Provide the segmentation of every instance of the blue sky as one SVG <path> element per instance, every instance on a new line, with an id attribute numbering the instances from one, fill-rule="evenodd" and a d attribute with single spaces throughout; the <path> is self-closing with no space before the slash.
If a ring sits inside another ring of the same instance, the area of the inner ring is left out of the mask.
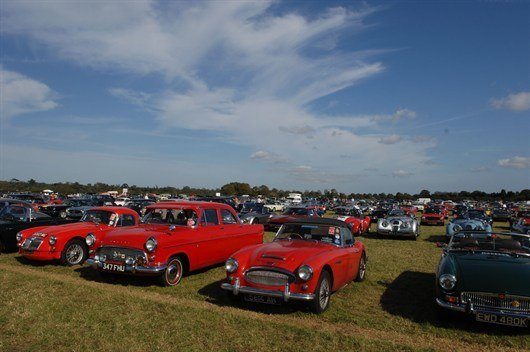
<path id="1" fill-rule="evenodd" d="M 490 191 L 528 189 L 530 172 L 530 2 L 266 2 L 159 2 L 155 1 L 79 2 L 1 1 L 0 179 L 35 179 L 47 181 L 103 182 L 154 185 L 218 187 L 232 180 L 287 189 L 337 189 L 344 192 L 399 192 L 479 190 Z"/>

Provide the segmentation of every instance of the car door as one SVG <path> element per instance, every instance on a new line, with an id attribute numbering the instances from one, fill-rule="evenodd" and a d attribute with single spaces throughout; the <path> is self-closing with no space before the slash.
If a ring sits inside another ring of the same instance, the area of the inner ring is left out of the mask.
<path id="1" fill-rule="evenodd" d="M 232 254 L 241 248 L 252 243 L 250 236 L 243 232 L 243 226 L 238 220 L 236 215 L 228 209 L 220 209 L 221 229 L 220 227 L 222 239 L 221 240 L 222 244 L 221 248 L 223 253 L 224 261 Z"/>
<path id="2" fill-rule="evenodd" d="M 223 262 L 225 259 L 225 248 L 222 247 L 226 245 L 225 240 L 225 229 L 221 226 L 217 209 L 213 207 L 211 208 L 205 208 L 201 210 L 200 225 L 199 242 L 197 247 L 200 252 L 197 257 L 202 265 L 200 266 L 207 266 Z"/>
<path id="3" fill-rule="evenodd" d="M 344 270 L 345 274 L 343 279 L 345 284 L 353 280 L 357 275 L 359 260 L 360 257 L 358 248 L 354 246 L 355 240 L 352 234 L 349 230 L 345 228 L 341 228 L 341 235 L 343 244 L 342 249 L 344 253 L 345 259 L 343 259 L 347 262 L 347 266 Z"/>

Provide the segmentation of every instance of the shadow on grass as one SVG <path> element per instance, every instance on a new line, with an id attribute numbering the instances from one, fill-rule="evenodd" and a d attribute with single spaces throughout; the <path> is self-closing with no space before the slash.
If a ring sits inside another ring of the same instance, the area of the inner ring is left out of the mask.
<path id="1" fill-rule="evenodd" d="M 93 281 L 102 283 L 117 284 L 124 286 L 133 286 L 144 287 L 160 285 L 159 280 L 159 276 L 155 276 L 137 275 L 106 272 L 95 270 L 86 264 L 74 270 L 76 272 L 80 275 L 80 277 L 90 281 Z M 211 269 L 221 266 L 219 263 L 218 265 L 210 266 L 199 270 L 184 274 L 182 280 L 186 280 L 186 277 L 203 273 Z"/>
<path id="2" fill-rule="evenodd" d="M 445 235 L 431 235 L 423 240 L 426 240 L 424 241 L 436 243 L 437 242 L 448 242 L 449 238 Z"/>
<path id="3" fill-rule="evenodd" d="M 248 302 L 244 300 L 242 295 L 234 296 L 231 292 L 221 289 L 221 285 L 224 280 L 218 280 L 205 286 L 198 291 L 199 294 L 205 297 L 208 302 L 221 306 L 229 306 L 242 309 L 267 314 L 290 314 L 301 311 L 307 312 L 309 310 L 308 306 L 298 302 L 281 303 L 280 305 L 272 305 Z"/>
<path id="4" fill-rule="evenodd" d="M 36 267 L 45 267 L 49 266 L 54 267 L 61 266 L 59 262 L 60 261 L 42 261 L 30 260 L 26 258 L 21 255 L 15 257 L 16 261 L 23 265 L 30 265 Z"/>
<path id="5" fill-rule="evenodd" d="M 412 321 L 419 324 L 423 324 L 427 323 L 436 327 L 467 331 L 492 335 L 526 335 L 530 333 L 530 329 L 526 329 L 475 322 L 472 316 L 467 316 L 463 314 L 442 311 L 442 315 L 435 302 L 435 273 L 429 273 L 409 271 L 405 271 L 398 276 L 395 280 L 390 283 L 386 282 L 377 282 L 386 287 L 380 301 L 382 308 L 389 313 Z"/>

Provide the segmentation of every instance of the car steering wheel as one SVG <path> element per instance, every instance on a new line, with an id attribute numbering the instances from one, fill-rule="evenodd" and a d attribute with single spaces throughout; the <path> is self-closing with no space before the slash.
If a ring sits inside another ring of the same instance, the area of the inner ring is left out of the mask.
<path id="1" fill-rule="evenodd" d="M 295 233 L 293 233 L 289 235 L 289 239 L 293 239 L 297 237 L 300 239 L 303 239 L 302 235 Z"/>

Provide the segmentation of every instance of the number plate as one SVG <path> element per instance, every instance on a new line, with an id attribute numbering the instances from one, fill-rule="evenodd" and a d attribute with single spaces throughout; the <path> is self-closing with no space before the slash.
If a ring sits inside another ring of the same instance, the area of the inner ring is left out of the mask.
<path id="1" fill-rule="evenodd" d="M 108 271 L 121 272 L 125 272 L 125 266 L 123 265 L 114 264 L 108 263 L 104 263 L 102 269 Z"/>
<path id="2" fill-rule="evenodd" d="M 257 303 L 260 303 L 274 305 L 279 305 L 280 303 L 281 302 L 277 299 L 278 298 L 259 295 L 250 294 L 246 294 L 244 297 L 245 301 Z"/>
<path id="3" fill-rule="evenodd" d="M 494 314 L 484 313 L 476 313 L 476 321 L 505 325 L 521 327 L 528 327 L 528 318 L 517 317 L 511 316 L 506 316 Z"/>

